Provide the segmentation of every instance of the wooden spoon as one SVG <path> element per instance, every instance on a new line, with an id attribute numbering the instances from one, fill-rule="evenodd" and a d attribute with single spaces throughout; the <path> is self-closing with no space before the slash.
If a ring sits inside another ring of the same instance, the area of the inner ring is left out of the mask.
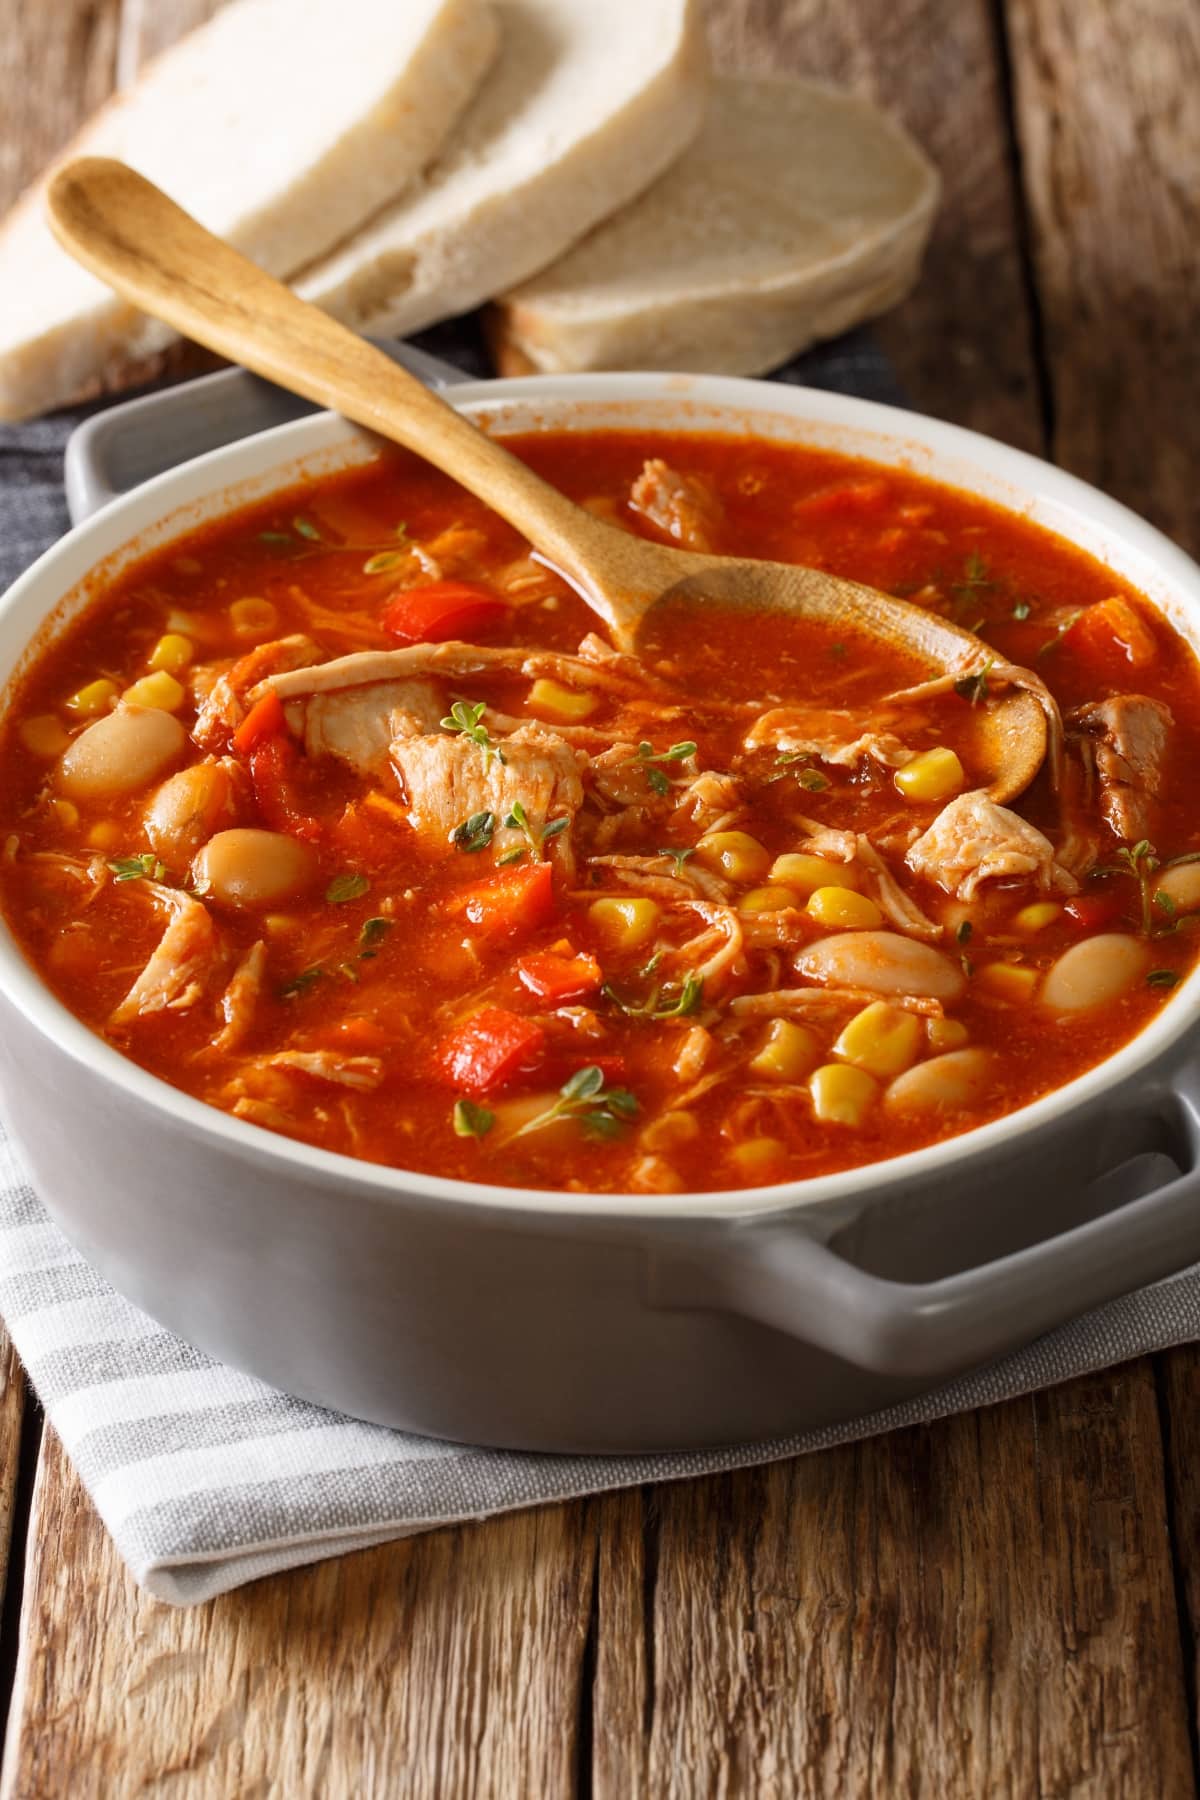
<path id="1" fill-rule="evenodd" d="M 373 346 L 297 296 L 199 224 L 148 181 L 117 160 L 84 157 L 62 167 L 50 182 L 47 203 L 50 224 L 65 249 L 130 302 L 229 359 L 408 448 L 450 476 L 513 525 L 607 623 L 620 647 L 633 649 L 649 615 L 664 601 L 712 601 L 801 616 L 839 632 L 864 633 L 909 652 L 934 673 L 952 680 L 978 675 L 994 661 L 988 645 L 942 618 L 851 581 L 805 567 L 701 554 L 654 544 L 595 518 L 569 500 Z M 1057 753 L 1055 704 L 1037 677 L 1003 664 L 1001 693 L 978 707 L 973 775 L 998 801 L 1016 796 L 1034 779 L 1050 747 Z"/>

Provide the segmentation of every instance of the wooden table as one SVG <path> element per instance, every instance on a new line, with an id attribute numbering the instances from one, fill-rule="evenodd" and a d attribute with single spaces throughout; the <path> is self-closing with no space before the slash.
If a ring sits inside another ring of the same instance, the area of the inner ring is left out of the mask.
<path id="1" fill-rule="evenodd" d="M 200 1609 L 178 1613 L 137 1593 L 8 1355 L 0 1418 L 0 1504 L 11 1545 L 0 1635 L 0 1673 L 11 1692 L 3 1796 L 359 1796 L 764 1795 L 1187 1795 L 1197 1787 L 1196 1637 L 1200 1614 L 1200 1353 L 1190 1347 L 974 1415 L 752 1473 L 632 1492 L 426 1536 L 270 1580 Z M 945 205 L 920 290 L 879 331 L 917 405 L 1059 459 L 1200 550 L 1200 343 L 1196 247 L 1200 234 L 1200 6 L 1183 0 L 709 0 L 725 62 L 819 73 L 877 96 L 913 127 L 944 171 Z M 214 8 L 207 0 L 0 0 L 0 202 L 13 194 L 89 110 L 148 53 Z"/>

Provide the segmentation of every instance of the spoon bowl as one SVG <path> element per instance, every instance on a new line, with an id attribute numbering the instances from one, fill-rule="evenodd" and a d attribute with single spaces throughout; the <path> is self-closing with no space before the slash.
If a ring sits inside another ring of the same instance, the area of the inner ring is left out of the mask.
<path id="1" fill-rule="evenodd" d="M 371 345 L 296 295 L 198 223 L 145 178 L 116 160 L 83 157 L 62 167 L 49 185 L 47 207 L 50 225 L 66 251 L 130 302 L 229 359 L 406 447 L 449 475 L 520 531 L 544 560 L 562 574 L 606 623 L 620 648 L 635 650 L 657 608 L 685 597 L 817 622 L 832 630 L 865 634 L 910 653 L 942 688 L 975 679 L 978 723 L 972 778 L 999 802 L 1016 797 L 1033 781 L 1050 751 L 1052 774 L 1057 777 L 1058 739 L 1055 704 L 1036 675 L 995 660 L 986 643 L 932 613 L 815 568 L 701 554 L 656 544 L 591 516 Z"/>

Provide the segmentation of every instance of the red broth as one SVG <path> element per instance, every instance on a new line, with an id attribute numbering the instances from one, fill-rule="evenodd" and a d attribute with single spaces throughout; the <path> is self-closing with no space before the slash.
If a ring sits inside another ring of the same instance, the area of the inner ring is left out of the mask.
<path id="1" fill-rule="evenodd" d="M 941 611 L 1047 682 L 1068 720 L 1066 796 L 1040 782 L 997 821 L 963 813 L 986 688 L 895 700 L 929 673 L 866 639 L 712 611 L 674 624 L 636 663 L 607 656 L 592 615 L 506 525 L 435 472 L 399 453 L 230 515 L 141 560 L 31 665 L 4 717 L 0 901 L 25 954 L 53 991 L 95 1032 L 172 1085 L 267 1128 L 366 1160 L 471 1180 L 603 1191 L 678 1191 L 751 1186 L 857 1166 L 941 1139 L 1029 1103 L 1107 1056 L 1149 1022 L 1194 960 L 1200 877 L 1185 859 L 1200 847 L 1187 776 L 1199 765 L 1200 685 L 1192 652 L 1148 605 L 1096 562 L 1052 535 L 983 501 L 908 473 L 811 450 L 731 437 L 607 432 L 516 437 L 516 453 L 593 510 L 656 540 L 821 566 Z M 921 843 L 950 806 L 966 862 Z"/>

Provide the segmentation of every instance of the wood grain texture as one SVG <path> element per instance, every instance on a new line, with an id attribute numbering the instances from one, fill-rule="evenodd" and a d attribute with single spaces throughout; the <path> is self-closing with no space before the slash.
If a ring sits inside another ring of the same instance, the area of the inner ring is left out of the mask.
<path id="1" fill-rule="evenodd" d="M 0 94 L 4 95 L 0 115 L 0 212 L 6 209 L 112 89 L 121 0 L 0 0 Z"/>
<path id="2" fill-rule="evenodd" d="M 128 1577 L 52 1433 L 47 1433 L 33 1505 L 29 1577 L 2 1789 L 3 1800 L 103 1800 L 150 1790 L 209 1800 L 272 1795 L 319 1800 L 439 1800 L 534 1795 L 552 1800 L 574 1791 L 582 1663 L 592 1594 L 595 1530 L 586 1505 L 545 1508 L 474 1527 L 443 1531 L 266 1580 L 201 1608 L 181 1612 L 145 1598 Z"/>
<path id="3" fill-rule="evenodd" d="M 943 181 L 942 204 L 918 289 L 873 328 L 916 408 L 987 432 L 1026 449 L 1043 449 L 1039 385 L 1034 361 L 1002 81 L 989 0 L 860 0 L 832 7 L 824 0 L 707 0 L 716 65 L 767 73 L 803 73 L 849 86 L 879 102 L 911 130 L 938 167 Z"/>
<path id="4" fill-rule="evenodd" d="M 1013 80 L 1053 409 L 1052 451 L 1058 461 L 1127 501 L 1194 551 L 1200 548 L 1200 516 L 1196 472 L 1200 457 L 1200 286 L 1197 250 L 1200 228 L 1200 8 L 1173 0 L 1142 0 L 1126 5 L 1077 5 L 1074 0 L 1010 0 L 1005 13 L 1011 45 Z"/>
<path id="5" fill-rule="evenodd" d="M 1163 1501 L 1154 1383 L 1145 1364 L 994 1409 L 775 1468 L 611 1498 L 602 1503 L 594 1726 L 594 1790 L 598 1800 L 637 1795 L 695 1797 L 740 1794 L 894 1796 L 1181 1796 L 1194 1792 Z"/>

